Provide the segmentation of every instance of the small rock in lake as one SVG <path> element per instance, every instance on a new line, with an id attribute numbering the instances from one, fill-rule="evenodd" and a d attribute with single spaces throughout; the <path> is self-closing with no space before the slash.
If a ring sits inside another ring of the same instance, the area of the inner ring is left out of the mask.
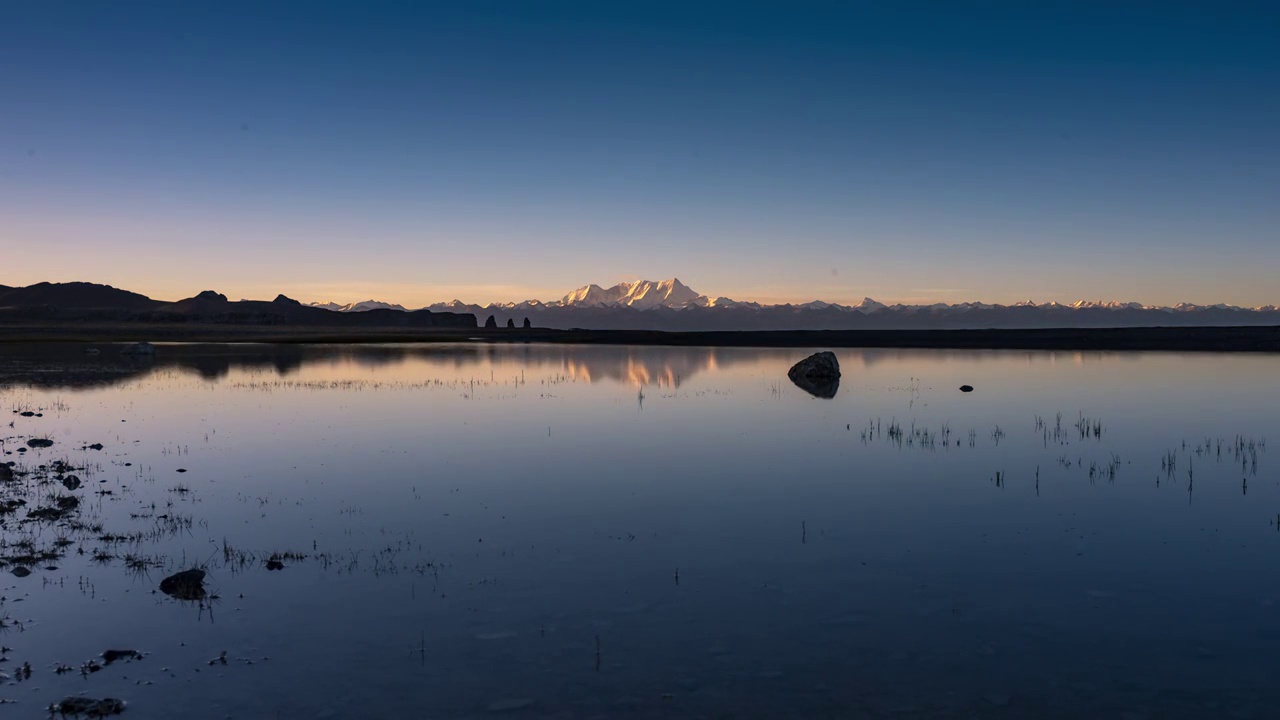
<path id="1" fill-rule="evenodd" d="M 184 468 L 178 468 L 176 471 L 176 472 L 181 473 L 185 473 L 188 471 Z"/>
<path id="2" fill-rule="evenodd" d="M 19 414 L 23 417 L 33 417 L 37 414 L 31 411 L 24 411 Z"/>
<path id="3" fill-rule="evenodd" d="M 73 496 L 60 496 L 55 499 L 55 505 L 38 508 L 28 512 L 28 518 L 35 520 L 59 520 L 78 508 L 80 500 Z"/>
<path id="4" fill-rule="evenodd" d="M 100 443 L 95 443 L 87 446 L 88 450 L 89 449 L 100 451 L 105 447 Z"/>
<path id="5" fill-rule="evenodd" d="M 817 397 L 827 399 L 834 398 L 838 390 L 841 375 L 837 358 L 833 352 L 823 351 L 812 355 L 796 363 L 788 372 L 788 376 L 796 386 Z"/>
<path id="6" fill-rule="evenodd" d="M 75 475 L 69 475 L 61 479 L 61 481 L 64 487 L 68 490 L 77 490 L 81 485 L 81 480 Z"/>
<path id="7" fill-rule="evenodd" d="M 73 696 L 66 698 L 56 705 L 49 708 L 51 712 L 55 712 L 65 715 L 85 715 L 91 717 L 102 717 L 123 713 L 126 704 L 120 700 L 112 698 L 106 698 L 97 700 L 78 696 Z"/>
<path id="8" fill-rule="evenodd" d="M 206 573 L 199 569 L 192 569 L 177 573 L 166 578 L 161 581 L 159 588 L 163 593 L 177 599 L 191 601 L 203 600 L 207 595 L 203 583 Z"/>
<path id="9" fill-rule="evenodd" d="M 17 566 L 11 570 L 11 574 L 19 578 L 24 578 L 31 575 L 31 570 L 24 566 Z"/>
<path id="10" fill-rule="evenodd" d="M 45 448 L 52 447 L 54 443 L 51 439 L 39 438 L 33 438 L 28 440 L 27 445 L 32 448 Z"/>
<path id="11" fill-rule="evenodd" d="M 965 384 L 967 385 L 963 385 L 958 389 L 962 392 L 967 393 L 973 392 L 974 390 L 973 386 Z"/>
<path id="12" fill-rule="evenodd" d="M 139 660 L 143 657 L 141 653 L 135 650 L 107 650 L 102 653 L 102 657 L 104 661 L 103 665 L 110 665 L 115 662 L 122 660 Z"/>
<path id="13" fill-rule="evenodd" d="M 273 557 L 266 561 L 265 568 L 270 571 L 276 571 L 283 570 L 285 566 L 282 561 L 277 558 Z"/>

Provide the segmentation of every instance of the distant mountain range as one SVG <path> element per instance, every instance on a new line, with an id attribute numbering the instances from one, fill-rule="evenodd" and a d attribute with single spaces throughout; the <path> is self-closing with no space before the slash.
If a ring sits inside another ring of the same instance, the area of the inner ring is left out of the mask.
<path id="1" fill-rule="evenodd" d="M 404 306 L 398 304 L 394 304 L 371 300 L 341 305 L 333 302 L 321 303 L 310 303 L 309 306 L 335 312 L 360 312 L 372 310 L 384 310 L 407 311 Z"/>
<path id="2" fill-rule="evenodd" d="M 915 305 L 887 305 L 868 298 L 854 305 L 816 301 L 800 304 L 767 305 L 699 294 L 677 279 L 620 283 L 608 288 L 589 284 L 549 303 L 536 300 L 483 306 L 453 301 L 411 311 L 398 304 L 369 300 L 351 304 L 325 303 L 304 304 L 281 295 L 270 301 L 233 301 L 211 290 L 177 302 L 158 301 L 136 293 L 92 283 L 44 283 L 18 288 L 0 285 L 0 320 L 137 321 L 352 327 L 475 327 L 491 316 L 500 327 L 510 321 L 519 327 L 527 317 L 533 327 L 563 329 L 705 331 L 800 330 L 981 329 L 1232 326 L 1280 326 L 1280 311 L 1273 305 L 1255 308 L 1218 305 L 1149 306 L 1131 302 L 1078 301 L 1070 304 L 1022 302 L 1009 305 L 978 303 Z"/>
<path id="3" fill-rule="evenodd" d="M 1223 304 L 1201 305 L 1150 306 L 1134 302 L 1080 300 L 1069 304 L 1022 302 L 1006 305 L 972 302 L 919 305 L 885 304 L 867 297 L 853 305 L 815 301 L 799 304 L 770 305 L 702 295 L 675 278 L 669 280 L 626 282 L 606 288 L 594 283 L 577 289 L 554 301 L 528 300 L 516 303 L 469 304 L 456 300 L 428 305 L 426 311 L 468 313 L 482 319 L 492 315 L 500 326 L 510 319 L 519 325 L 526 317 L 536 327 L 604 329 L 649 329 L 695 331 L 728 330 L 1002 328 L 1280 325 L 1280 311 L 1274 304 L 1250 309 Z M 347 305 L 312 303 L 316 307 L 342 312 L 359 312 L 374 309 L 404 309 L 399 305 L 371 300 Z"/>
<path id="4" fill-rule="evenodd" d="M 74 282 L 70 283 L 41 283 L 25 287 L 0 286 L 0 321 L 123 322 L 169 322 L 221 324 L 336 327 L 477 327 L 476 316 L 468 313 L 371 309 L 365 313 L 336 312 L 306 305 L 280 294 L 272 301 L 229 300 L 226 296 L 213 291 L 204 291 L 193 297 L 174 302 L 158 301 L 139 294 L 99 284 Z"/>

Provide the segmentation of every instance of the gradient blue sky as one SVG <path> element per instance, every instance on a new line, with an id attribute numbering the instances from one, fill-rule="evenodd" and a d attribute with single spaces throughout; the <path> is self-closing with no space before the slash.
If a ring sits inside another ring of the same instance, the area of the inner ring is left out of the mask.
<path id="1" fill-rule="evenodd" d="M 209 287 L 237 297 L 351 301 L 373 297 L 415 305 L 456 297 L 481 302 L 555 297 L 589 282 L 677 276 L 703 293 L 758 300 L 1006 301 L 1087 298 L 1280 304 L 1280 5 L 1242 2 L 516 3 L 12 2 L 0 5 L 0 285 L 74 279 L 105 282 L 173 300 Z"/>

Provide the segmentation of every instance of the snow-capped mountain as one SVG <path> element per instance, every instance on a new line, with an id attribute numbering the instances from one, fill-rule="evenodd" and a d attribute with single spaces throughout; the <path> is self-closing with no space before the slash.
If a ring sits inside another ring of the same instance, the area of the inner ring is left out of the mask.
<path id="1" fill-rule="evenodd" d="M 712 298 L 708 298 L 704 296 L 699 297 L 689 305 L 694 307 L 717 308 L 736 308 L 759 309 L 763 307 L 760 303 L 745 301 L 736 301 L 726 297 L 720 296 Z"/>
<path id="2" fill-rule="evenodd" d="M 673 308 L 689 306 L 693 304 L 706 305 L 707 300 L 677 279 L 672 279 L 658 282 L 650 281 L 623 282 L 606 289 L 593 283 L 568 293 L 559 302 L 559 306 L 606 307 L 623 306 L 639 310 L 661 307 Z"/>
<path id="3" fill-rule="evenodd" d="M 845 306 L 826 302 L 820 300 L 816 300 L 805 303 L 796 305 L 793 307 L 804 310 L 824 310 L 833 308 L 841 310 L 849 309 Z"/>
<path id="4" fill-rule="evenodd" d="M 1068 306 L 1074 309 L 1093 308 L 1118 309 L 1132 309 L 1136 310 L 1147 309 L 1160 309 L 1154 307 L 1148 308 L 1141 303 L 1133 302 L 1105 301 L 1097 301 L 1077 300 Z"/>
<path id="5" fill-rule="evenodd" d="M 1216 304 L 1205 306 L 1182 302 L 1168 309 L 1179 312 L 1189 312 L 1213 309 L 1214 310 L 1239 311 L 1248 309 L 1226 304 Z M 1267 307 L 1273 306 L 1264 306 L 1264 308 L 1255 308 L 1254 311 L 1260 311 Z"/>
<path id="6" fill-rule="evenodd" d="M 401 311 L 406 311 L 405 307 L 401 305 L 372 300 L 364 301 L 342 305 L 333 302 L 319 303 L 310 303 L 309 306 L 328 310 L 336 312 L 360 312 L 378 309 L 385 309 Z"/>
<path id="7" fill-rule="evenodd" d="M 470 312 L 479 306 L 467 304 L 457 299 L 451 301 L 435 303 L 424 308 L 434 312 Z"/>

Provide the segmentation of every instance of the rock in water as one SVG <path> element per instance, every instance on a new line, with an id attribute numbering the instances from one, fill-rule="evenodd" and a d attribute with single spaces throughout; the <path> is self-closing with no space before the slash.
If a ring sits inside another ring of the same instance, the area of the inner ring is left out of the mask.
<path id="1" fill-rule="evenodd" d="M 39 438 L 33 438 L 28 440 L 27 445 L 32 448 L 46 448 L 50 447 L 54 444 L 51 439 Z"/>
<path id="2" fill-rule="evenodd" d="M 973 392 L 974 390 L 973 386 L 969 385 L 963 385 L 958 389 L 962 392 L 967 393 Z"/>
<path id="3" fill-rule="evenodd" d="M 124 701 L 112 698 L 106 698 L 99 700 L 76 696 L 72 696 L 64 699 L 50 710 L 61 714 L 75 716 L 84 715 L 90 717 L 103 717 L 122 713 L 125 708 Z"/>
<path id="4" fill-rule="evenodd" d="M 27 517 L 32 520 L 38 521 L 42 520 L 51 521 L 60 520 L 74 512 L 79 506 L 79 499 L 74 496 L 62 496 L 54 498 L 55 505 L 42 507 L 28 512 Z"/>
<path id="5" fill-rule="evenodd" d="M 103 665 L 108 666 L 118 661 L 139 660 L 143 657 L 141 653 L 135 650 L 118 650 L 110 649 L 102 652 Z"/>
<path id="6" fill-rule="evenodd" d="M 68 490 L 74 491 L 81 486 L 81 480 L 75 475 L 69 475 L 61 479 L 61 481 L 64 487 Z"/>
<path id="7" fill-rule="evenodd" d="M 27 577 L 31 574 L 31 570 L 24 566 L 17 566 L 10 571 L 12 575 L 19 578 L 23 578 Z"/>
<path id="8" fill-rule="evenodd" d="M 165 594 L 181 600 L 194 601 L 202 600 L 207 596 L 203 583 L 206 573 L 199 569 L 192 569 L 177 573 L 166 578 L 161 581 L 159 588 Z"/>
<path id="9" fill-rule="evenodd" d="M 793 379 L 799 376 L 814 378 L 839 378 L 841 375 L 837 358 L 833 352 L 823 351 L 812 355 L 795 364 L 790 370 L 788 374 Z"/>
<path id="10" fill-rule="evenodd" d="M 797 386 L 816 397 L 831 399 L 837 394 L 841 374 L 836 356 L 830 350 L 814 354 L 795 364 L 788 372 L 788 376 Z"/>

